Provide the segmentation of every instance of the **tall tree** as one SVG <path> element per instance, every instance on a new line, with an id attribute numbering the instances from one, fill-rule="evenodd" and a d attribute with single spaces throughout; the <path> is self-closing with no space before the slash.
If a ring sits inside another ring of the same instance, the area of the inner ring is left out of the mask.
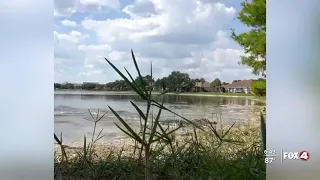
<path id="1" fill-rule="evenodd" d="M 241 33 L 237 35 L 233 28 L 232 31 L 231 38 L 236 41 L 239 45 L 243 47 L 246 55 L 242 56 L 240 64 L 248 66 L 252 68 L 253 74 L 258 75 L 262 75 L 266 78 L 266 0 L 246 0 L 241 3 L 242 9 L 238 15 L 238 19 L 245 25 L 251 29 L 250 31 Z"/>
<path id="2" fill-rule="evenodd" d="M 63 86 L 59 83 L 54 83 L 54 87 L 55 89 L 59 89 Z"/>
<path id="3" fill-rule="evenodd" d="M 160 79 L 159 84 L 163 91 L 167 89 L 170 85 L 168 78 L 169 77 L 164 77 Z"/>
<path id="4" fill-rule="evenodd" d="M 179 71 L 173 71 L 168 77 L 168 81 L 170 82 L 170 86 L 172 87 L 176 87 L 179 92 L 181 92 L 181 88 L 183 87 L 187 87 L 190 83 L 190 79 L 191 80 L 188 74 L 186 73 L 182 73 Z"/>
<path id="5" fill-rule="evenodd" d="M 137 84 L 137 85 L 146 87 L 152 85 L 150 84 L 155 82 L 153 78 L 149 75 L 147 75 L 141 78 L 144 80 L 142 82 L 139 76 L 137 76 L 135 80 Z"/>
<path id="6" fill-rule="evenodd" d="M 92 90 L 96 88 L 97 84 L 96 83 L 92 83 L 88 82 L 89 83 L 83 83 L 82 85 L 82 89 L 88 90 Z"/>
<path id="7" fill-rule="evenodd" d="M 189 84 L 188 83 L 189 90 L 193 89 L 195 86 L 197 82 L 195 79 L 190 79 Z"/>
<path id="8" fill-rule="evenodd" d="M 204 78 L 200 78 L 200 82 L 203 83 L 205 82 L 205 79 Z"/>
<path id="9" fill-rule="evenodd" d="M 217 78 L 213 81 L 212 81 L 210 85 L 212 86 L 210 87 L 217 87 L 222 85 L 222 83 L 220 79 Z"/>

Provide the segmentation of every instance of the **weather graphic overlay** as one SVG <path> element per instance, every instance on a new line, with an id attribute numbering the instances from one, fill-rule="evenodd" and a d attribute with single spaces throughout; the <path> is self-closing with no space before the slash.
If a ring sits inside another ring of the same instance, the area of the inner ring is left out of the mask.
<path id="1" fill-rule="evenodd" d="M 276 154 L 276 150 L 264 150 L 264 160 L 266 164 L 269 164 L 273 163 L 276 159 L 277 155 Z"/>

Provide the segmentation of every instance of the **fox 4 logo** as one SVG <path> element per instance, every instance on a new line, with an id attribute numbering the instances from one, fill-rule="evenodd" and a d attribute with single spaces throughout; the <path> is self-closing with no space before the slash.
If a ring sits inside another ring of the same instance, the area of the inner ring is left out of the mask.
<path id="1" fill-rule="evenodd" d="M 303 151 L 299 152 L 283 152 L 283 159 L 285 160 L 289 159 L 290 160 L 300 160 L 305 161 L 309 160 L 310 156 L 310 153 L 307 151 Z"/>

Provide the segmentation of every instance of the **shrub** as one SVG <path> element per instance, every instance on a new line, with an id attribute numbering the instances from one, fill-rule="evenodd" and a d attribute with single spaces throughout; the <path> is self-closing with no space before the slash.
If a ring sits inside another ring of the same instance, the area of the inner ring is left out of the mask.
<path id="1" fill-rule="evenodd" d="M 258 81 L 253 81 L 251 88 L 252 93 L 257 96 L 266 96 L 266 80 L 256 80 Z"/>

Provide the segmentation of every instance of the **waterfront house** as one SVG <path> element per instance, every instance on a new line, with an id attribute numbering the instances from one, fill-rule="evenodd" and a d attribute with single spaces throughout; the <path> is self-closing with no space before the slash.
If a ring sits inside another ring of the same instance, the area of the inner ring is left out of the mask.
<path id="1" fill-rule="evenodd" d="M 82 83 L 73 83 L 75 89 L 82 89 Z"/>
<path id="2" fill-rule="evenodd" d="M 246 94 L 251 92 L 250 87 L 251 89 L 251 85 L 253 81 L 251 80 L 244 80 L 242 81 L 234 82 L 234 83 L 226 85 L 223 85 L 223 89 L 224 88 L 226 92 L 237 93 L 246 93 Z"/>
<path id="3" fill-rule="evenodd" d="M 223 92 L 223 91 L 222 87 L 216 86 L 212 87 L 211 84 L 212 83 L 206 82 L 197 82 L 193 90 L 193 91 L 198 92 Z"/>

